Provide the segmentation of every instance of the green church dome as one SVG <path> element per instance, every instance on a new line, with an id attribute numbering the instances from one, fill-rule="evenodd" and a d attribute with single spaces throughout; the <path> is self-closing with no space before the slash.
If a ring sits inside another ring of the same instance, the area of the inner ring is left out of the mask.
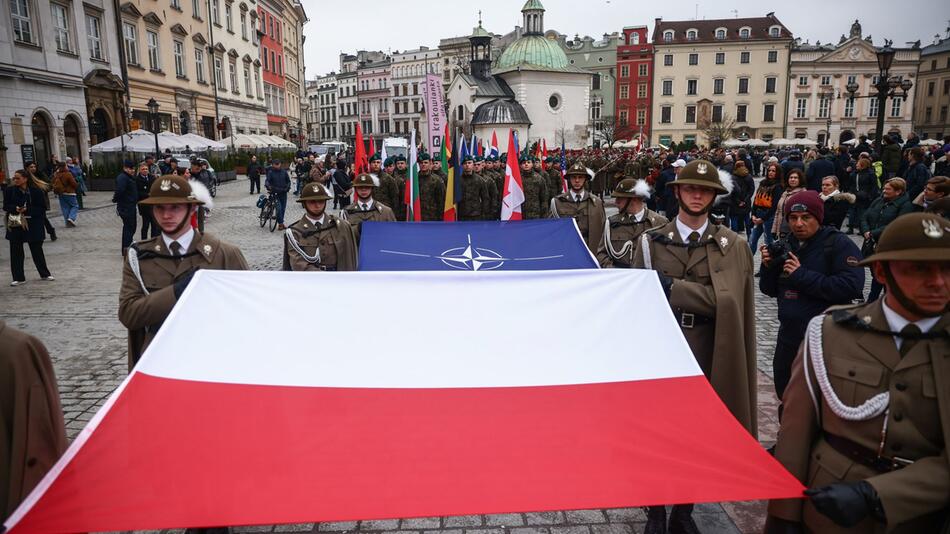
<path id="1" fill-rule="evenodd" d="M 506 48 L 494 67 L 492 72 L 499 73 L 520 69 L 525 70 L 560 71 L 572 71 L 569 61 L 565 53 L 556 42 L 539 35 L 524 35 Z"/>

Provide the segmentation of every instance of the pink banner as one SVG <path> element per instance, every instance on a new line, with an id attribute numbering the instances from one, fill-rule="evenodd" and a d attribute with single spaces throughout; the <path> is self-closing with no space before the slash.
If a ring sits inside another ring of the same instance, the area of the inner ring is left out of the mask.
<path id="1" fill-rule="evenodd" d="M 431 73 L 426 76 L 426 80 L 424 84 L 424 94 L 428 129 L 427 150 L 435 157 L 441 150 L 446 120 L 442 82 L 440 75 Z"/>

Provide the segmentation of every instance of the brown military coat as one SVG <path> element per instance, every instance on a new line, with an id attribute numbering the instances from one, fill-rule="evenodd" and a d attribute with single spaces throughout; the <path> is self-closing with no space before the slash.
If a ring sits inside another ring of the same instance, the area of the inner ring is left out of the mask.
<path id="1" fill-rule="evenodd" d="M 793 364 L 790 382 L 783 399 L 784 411 L 774 456 L 807 487 L 818 487 L 836 482 L 866 480 L 875 488 L 883 504 L 887 525 L 868 519 L 851 529 L 840 527 L 819 512 L 805 499 L 770 501 L 768 514 L 791 521 L 801 522 L 814 533 L 870 533 L 881 532 L 910 533 L 939 532 L 950 508 L 950 467 L 946 447 L 950 439 L 950 342 L 947 338 L 920 340 L 902 359 L 892 335 L 862 330 L 836 323 L 829 313 L 822 322 L 823 357 L 830 384 L 841 402 L 855 408 L 877 394 L 889 392 L 889 411 L 865 421 L 848 421 L 833 413 L 818 386 L 813 359 L 809 361 L 809 376 L 820 404 L 820 416 L 816 409 L 805 379 L 802 349 Z M 887 427 L 883 456 L 913 459 L 913 464 L 891 472 L 880 473 L 839 453 L 824 438 L 825 433 L 847 439 L 871 451 L 879 451 L 886 416 Z M 839 307 L 866 321 L 875 329 L 890 331 L 880 299 L 870 304 Z M 950 313 L 946 313 L 930 332 L 950 331 Z"/>
<path id="2" fill-rule="evenodd" d="M 324 214 L 324 223 L 317 227 L 305 216 L 289 226 L 284 235 L 284 247 L 282 269 L 286 271 L 355 271 L 357 267 L 357 240 L 356 232 L 350 224 L 330 214 Z M 309 259 L 303 255 L 291 244 L 291 238 Z M 319 258 L 315 257 L 319 247 Z"/>
<path id="3" fill-rule="evenodd" d="M 67 448 L 64 421 L 55 377 L 48 351 L 38 339 L 6 325 L 0 319 L 0 522 L 11 514 L 36 486 Z"/>
<path id="4" fill-rule="evenodd" d="M 640 221 L 636 221 L 634 215 L 618 213 L 608 218 L 604 232 L 604 244 L 606 251 L 614 266 L 628 268 L 632 266 L 635 252 L 640 243 L 640 236 L 647 230 L 665 225 L 669 222 L 666 218 L 651 210 L 644 208 L 644 215 Z"/>
<path id="5" fill-rule="evenodd" d="M 392 209 L 380 201 L 374 199 L 373 206 L 367 210 L 361 209 L 359 200 L 349 205 L 340 212 L 340 218 L 350 224 L 354 229 L 357 245 L 359 243 L 361 232 L 362 223 L 366 221 L 393 222 L 397 220 Z"/>
<path id="6" fill-rule="evenodd" d="M 607 219 L 603 201 L 588 192 L 584 192 L 584 199 L 579 202 L 574 202 L 571 191 L 561 194 L 551 199 L 548 218 L 561 218 L 574 217 L 582 237 L 601 267 L 609 266 L 610 262 L 603 239 L 605 224 Z"/>
<path id="7" fill-rule="evenodd" d="M 241 251 L 235 246 L 221 241 L 212 235 L 196 232 L 191 244 L 181 259 L 176 259 L 167 248 L 161 235 L 135 244 L 142 283 L 138 280 L 130 263 L 126 257 L 120 291 L 118 316 L 119 320 L 129 331 L 129 370 L 136 363 L 177 301 L 173 289 L 174 283 L 194 269 L 247 270 L 248 265 Z M 143 282 L 147 292 L 142 287 Z"/>
<path id="8" fill-rule="evenodd" d="M 664 226 L 646 233 L 652 268 L 674 279 L 669 300 L 674 311 L 715 318 L 714 324 L 697 325 L 693 328 L 682 328 L 685 337 L 711 385 L 736 419 L 756 438 L 757 434 L 757 390 L 753 270 L 752 255 L 747 242 L 730 229 L 710 222 L 700 242 L 704 244 L 690 255 L 686 248 L 675 245 L 683 243 L 675 224 L 672 220 Z M 634 269 L 646 267 L 642 237 L 641 244 L 636 251 L 633 262 Z"/>

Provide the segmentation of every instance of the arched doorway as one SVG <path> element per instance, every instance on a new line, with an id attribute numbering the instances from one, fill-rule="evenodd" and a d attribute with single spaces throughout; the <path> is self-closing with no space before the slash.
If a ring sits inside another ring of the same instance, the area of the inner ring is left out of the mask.
<path id="1" fill-rule="evenodd" d="M 34 152 L 34 160 L 40 170 L 45 170 L 49 165 L 52 159 L 51 130 L 50 124 L 46 116 L 40 112 L 36 112 L 33 116 L 31 122 Z"/>
<path id="2" fill-rule="evenodd" d="M 73 115 L 68 115 L 63 124 L 66 149 L 66 153 L 63 159 L 67 157 L 78 158 L 82 159 L 82 152 L 79 120 Z"/>
<path id="3" fill-rule="evenodd" d="M 102 108 L 97 108 L 94 112 L 90 124 L 90 144 L 94 145 L 115 137 L 113 124 L 107 112 Z"/>
<path id="4" fill-rule="evenodd" d="M 839 139 L 839 144 L 842 144 L 855 138 L 853 131 L 849 130 L 845 130 L 840 133 Z"/>

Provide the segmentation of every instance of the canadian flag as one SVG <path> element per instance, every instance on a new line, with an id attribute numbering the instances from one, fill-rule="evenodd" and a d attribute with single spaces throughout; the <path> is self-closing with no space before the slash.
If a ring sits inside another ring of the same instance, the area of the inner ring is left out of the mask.
<path id="1" fill-rule="evenodd" d="M 521 207 L 525 199 L 524 193 L 518 160 L 518 152 L 514 140 L 514 133 L 509 129 L 509 136 L 504 184 L 503 189 L 502 203 L 500 220 L 522 220 L 522 211 Z"/>
<path id="2" fill-rule="evenodd" d="M 6 524 L 10 533 L 81 532 L 285 523 L 633 506 L 666 503 L 787 498 L 801 495 L 802 487 L 735 421 L 705 380 L 675 322 L 654 272 L 633 270 L 430 272 L 341 272 L 328 276 L 286 272 L 201 271 L 196 275 L 136 367 Z M 318 325 L 331 311 L 313 307 L 313 302 L 334 302 L 333 317 L 360 317 L 360 324 L 374 325 L 360 341 L 320 328 L 288 328 L 284 317 L 309 317 Z M 639 315 L 621 333 L 602 320 L 589 323 L 580 335 L 560 335 L 551 326 L 565 324 L 565 308 L 575 317 L 622 317 L 634 300 L 653 312 Z M 353 294 L 374 295 L 370 308 Z M 466 303 L 447 314 L 445 303 Z M 466 331 L 461 324 L 477 324 L 477 331 Z"/>

